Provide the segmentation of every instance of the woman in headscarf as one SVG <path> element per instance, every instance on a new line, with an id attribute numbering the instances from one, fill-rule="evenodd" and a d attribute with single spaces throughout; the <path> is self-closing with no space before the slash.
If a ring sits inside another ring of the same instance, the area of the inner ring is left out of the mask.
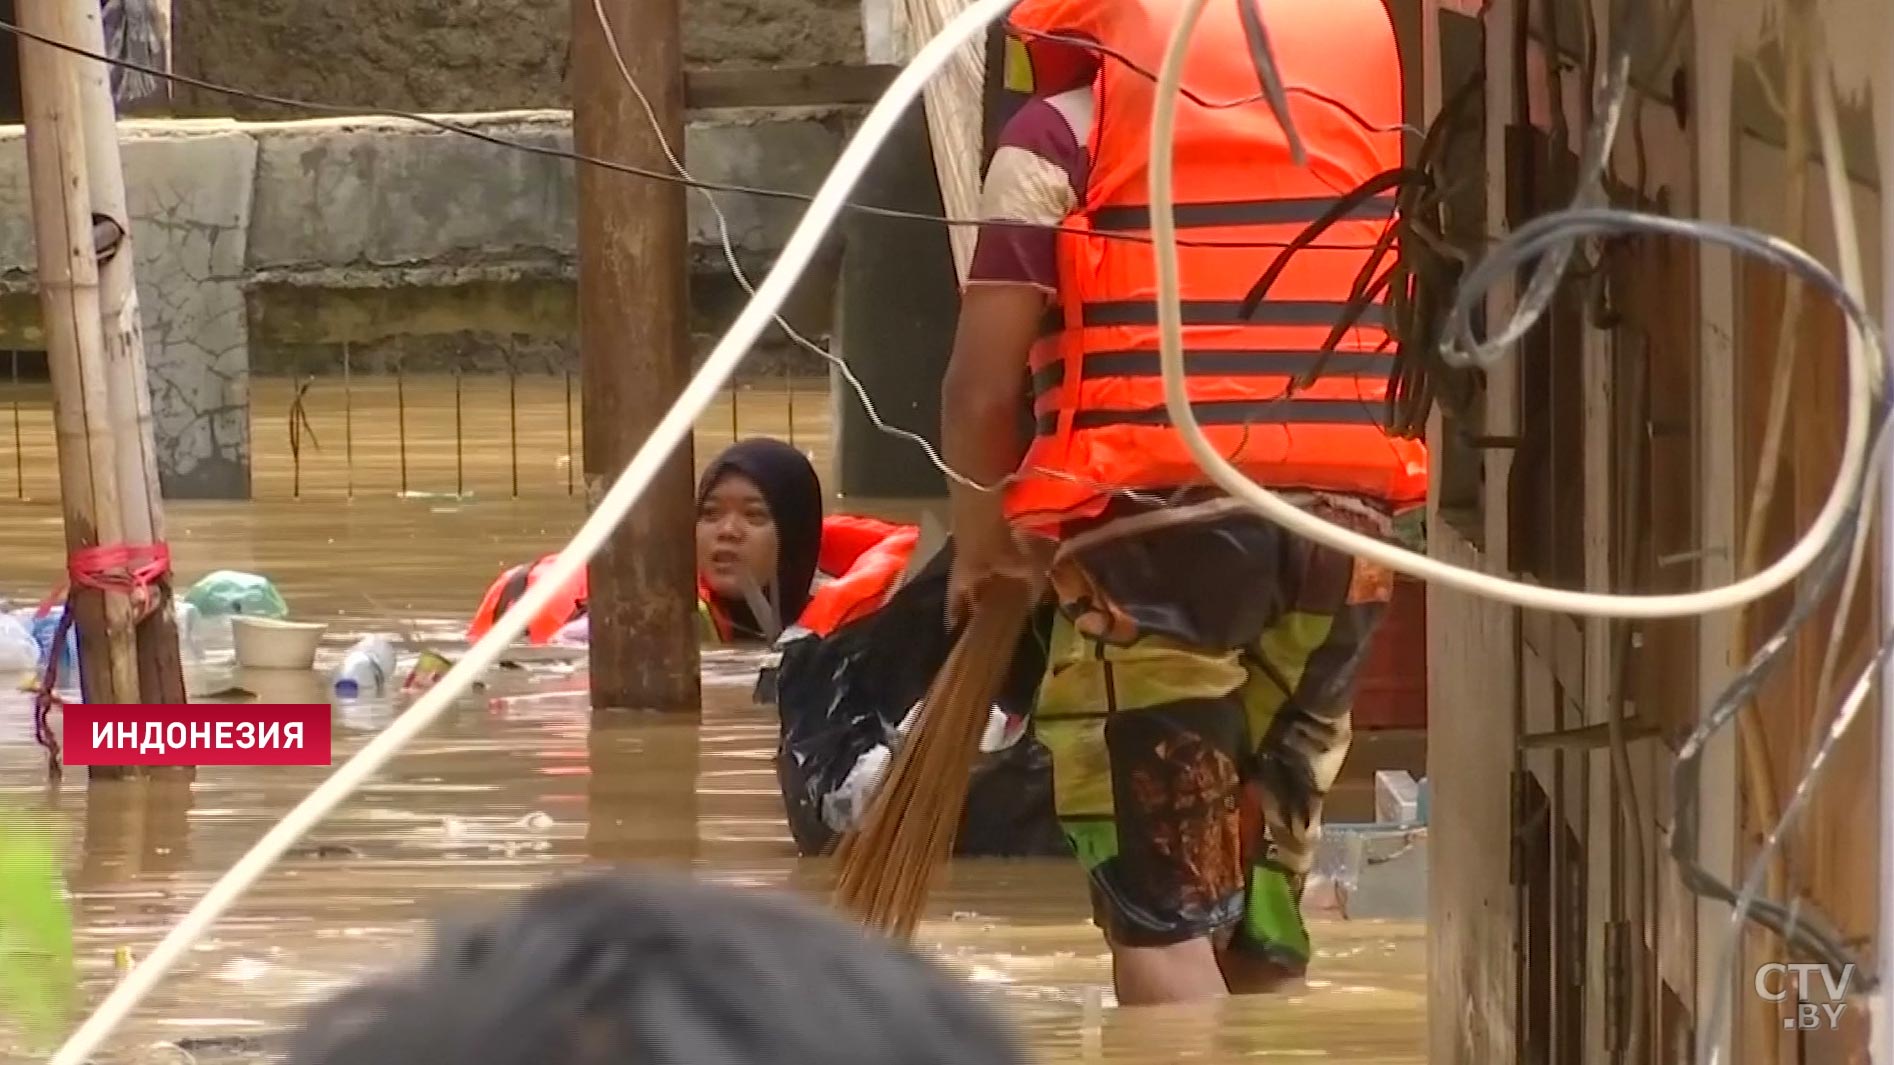
<path id="1" fill-rule="evenodd" d="M 821 629 L 878 604 L 877 594 L 893 583 L 902 562 L 913 543 L 914 529 L 869 519 L 842 515 L 824 520 L 822 489 L 814 468 L 801 452 L 780 440 L 758 437 L 736 443 L 707 465 L 697 489 L 696 553 L 700 618 L 705 640 L 717 643 L 771 641 L 802 618 L 818 583 L 830 576 L 850 575 L 849 595 L 828 595 L 819 607 Z M 582 570 L 528 626 L 528 637 L 535 645 L 550 642 L 562 634 L 581 640 L 586 596 L 585 577 Z M 469 628 L 468 639 L 477 641 L 552 562 L 550 554 L 535 563 L 518 565 L 501 574 L 490 587 Z"/>
<path id="2" fill-rule="evenodd" d="M 758 437 L 742 441 L 726 450 L 706 468 L 698 484 L 696 538 L 700 610 L 715 642 L 771 641 L 802 614 L 815 583 L 823 536 L 823 494 L 814 468 L 800 451 L 779 440 Z"/>

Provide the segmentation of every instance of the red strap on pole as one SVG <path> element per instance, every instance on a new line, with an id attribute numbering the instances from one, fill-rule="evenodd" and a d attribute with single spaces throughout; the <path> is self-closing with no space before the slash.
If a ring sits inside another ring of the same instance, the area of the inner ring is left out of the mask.
<path id="1" fill-rule="evenodd" d="M 150 589 L 169 575 L 171 559 L 167 544 L 149 545 L 103 545 L 82 549 L 69 556 L 68 573 L 70 585 L 123 594 L 131 598 L 139 621 L 149 615 L 158 603 Z M 44 672 L 35 701 L 35 735 L 48 754 L 49 771 L 56 780 L 61 770 L 59 744 L 47 718 L 56 701 L 57 675 L 72 621 L 70 612 L 62 615 L 48 649 Z M 36 616 L 45 617 L 69 589 L 64 582 L 40 602 Z"/>
<path id="2" fill-rule="evenodd" d="M 69 575 L 73 584 L 108 592 L 119 592 L 132 598 L 142 619 L 155 605 L 150 592 L 151 586 L 162 580 L 170 571 L 170 557 L 168 546 L 162 543 L 147 545 L 103 545 L 82 549 L 69 558 Z"/>
<path id="3" fill-rule="evenodd" d="M 56 586 L 39 605 L 36 616 L 46 616 L 63 597 L 71 584 L 132 597 L 141 620 L 155 605 L 149 589 L 169 575 L 171 562 L 168 546 L 161 543 L 148 545 L 102 545 L 81 549 L 69 556 L 68 567 L 69 582 Z"/>

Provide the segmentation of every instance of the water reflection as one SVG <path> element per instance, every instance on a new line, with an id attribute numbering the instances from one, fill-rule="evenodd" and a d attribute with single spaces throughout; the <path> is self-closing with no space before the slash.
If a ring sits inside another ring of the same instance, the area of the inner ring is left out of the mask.
<path id="1" fill-rule="evenodd" d="M 670 719 L 643 711 L 603 710 L 592 713 L 586 748 L 587 794 L 586 855 L 594 861 L 617 864 L 652 863 L 688 868 L 698 859 L 698 729 L 694 721 Z"/>
<path id="2" fill-rule="evenodd" d="M 193 797 L 193 777 L 188 770 L 158 769 L 144 775 L 91 781 L 87 784 L 78 860 L 70 880 L 75 893 L 146 877 L 161 878 L 192 867 L 189 820 Z"/>

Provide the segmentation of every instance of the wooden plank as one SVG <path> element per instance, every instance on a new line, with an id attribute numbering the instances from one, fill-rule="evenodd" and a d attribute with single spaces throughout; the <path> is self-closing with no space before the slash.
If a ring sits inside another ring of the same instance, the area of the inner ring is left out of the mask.
<path id="1" fill-rule="evenodd" d="M 1874 838 L 1874 725 L 1870 717 L 1838 749 L 1804 816 L 1786 841 L 1791 887 L 1849 938 L 1872 936 L 1876 923 L 1878 847 L 1860 842 L 1863 835 Z M 1839 459 L 1845 390 L 1844 319 L 1832 302 L 1810 294 L 1795 343 L 1800 353 L 1774 511 L 1767 519 L 1764 557 L 1777 557 L 1806 528 L 1828 494 Z M 1870 656 L 1877 566 L 1871 555 L 1841 632 L 1836 680 L 1826 699 L 1820 697 L 1821 674 L 1837 607 L 1832 593 L 1796 637 L 1789 656 L 1761 690 L 1758 707 L 1778 804 L 1786 802 L 1835 712 L 1839 698 Z M 1745 483 L 1752 482 L 1759 466 L 1760 436 L 1783 301 L 1783 282 L 1763 266 L 1742 269 L 1743 312 L 1739 328 L 1738 405 L 1746 414 L 1739 451 Z M 1770 195 L 1781 188 L 1782 153 L 1752 142 L 1744 146 L 1741 178 L 1764 186 L 1755 213 L 1763 214 Z M 1829 220 L 1820 216 L 1823 184 L 1819 168 L 1812 168 L 1808 200 L 1800 206 L 1811 250 L 1833 263 Z M 1762 603 L 1752 630 L 1752 646 L 1766 639 L 1789 611 L 1786 592 Z M 1816 1047 L 1784 1039 L 1782 1062 L 1823 1062 Z M 1773 1011 L 1750 1007 L 1748 1021 L 1759 1034 L 1772 1028 Z M 1875 228 L 1874 204 L 1863 197 L 1857 201 L 1858 222 L 1869 231 Z M 1750 835 L 1760 837 L 1771 826 L 1750 824 Z"/>
<path id="2" fill-rule="evenodd" d="M 690 111 L 764 107 L 869 105 L 877 101 L 901 68 L 893 65 L 829 65 L 802 67 L 689 70 L 685 74 L 685 107 Z"/>
<path id="3" fill-rule="evenodd" d="M 1734 335 L 1736 331 L 1734 257 L 1728 250 L 1708 246 L 1700 258 L 1697 355 L 1701 418 L 1697 425 L 1696 476 L 1702 506 L 1697 545 L 1714 552 L 1701 559 L 1699 578 L 1706 586 L 1733 580 L 1738 486 Z M 1735 57 L 1729 20 L 1704 15 L 1713 9 L 1699 3 L 1690 22 L 1696 165 L 1695 213 L 1710 220 L 1733 218 L 1733 167 L 1731 90 Z M 1718 1032 L 1705 1029 L 1710 1016 L 1733 1017 L 1735 1006 L 1719 979 L 1721 959 L 1715 948 L 1727 933 L 1729 908 L 1715 901 L 1692 899 L 1696 935 L 1687 945 L 1694 958 L 1684 956 L 1682 938 L 1661 945 L 1669 954 L 1662 964 L 1669 972 L 1692 967 L 1695 987 L 1678 987 L 1679 996 L 1695 1016 L 1693 1044 L 1724 1040 L 1733 1028 L 1727 1018 Z M 1741 799 L 1736 782 L 1736 745 L 1727 735 L 1706 748 L 1702 765 L 1700 861 L 1708 869 L 1726 873 L 1735 866 Z M 1716 691 L 1732 676 L 1733 611 L 1705 617 L 1698 631 L 1698 674 L 1701 691 Z"/>

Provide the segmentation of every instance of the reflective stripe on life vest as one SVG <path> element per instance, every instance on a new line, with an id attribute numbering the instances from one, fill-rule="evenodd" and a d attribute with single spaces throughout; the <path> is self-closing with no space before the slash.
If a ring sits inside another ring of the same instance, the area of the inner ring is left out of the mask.
<path id="1" fill-rule="evenodd" d="M 1276 258 L 1277 248 L 1234 244 L 1286 244 L 1350 190 L 1401 162 L 1402 74 L 1391 23 L 1381 0 L 1260 0 L 1272 48 L 1285 83 L 1311 91 L 1290 96 L 1292 115 L 1309 157 L 1306 169 L 1293 165 L 1284 131 L 1260 96 L 1239 5 L 1211 5 L 1193 37 L 1182 82 L 1196 97 L 1228 107 L 1179 101 L 1175 127 L 1174 218 L 1196 243 L 1178 248 L 1187 396 L 1212 445 L 1249 476 L 1273 487 L 1349 492 L 1402 504 L 1425 499 L 1427 467 L 1422 443 L 1390 437 L 1381 427 L 1392 368 L 1384 295 L 1358 300 L 1372 286 L 1359 276 L 1395 211 L 1388 196 L 1366 200 L 1328 230 L 1322 241 L 1293 255 L 1252 317 L 1240 312 L 1248 289 Z M 1151 78 L 1107 54 L 1093 82 L 1096 119 L 1090 140 L 1091 169 L 1084 202 L 1059 237 L 1060 295 L 1031 356 L 1036 431 L 1020 476 L 1007 493 L 1007 512 L 1018 524 L 1051 526 L 1100 511 L 1112 489 L 1181 487 L 1206 481 L 1168 415 L 1159 365 L 1155 266 L 1150 246 L 1096 235 L 1149 230 L 1148 139 L 1154 88 Z M 1044 33 L 1096 41 L 1147 71 L 1157 70 L 1182 0 L 1021 0 L 1008 21 L 1029 43 Z"/>

